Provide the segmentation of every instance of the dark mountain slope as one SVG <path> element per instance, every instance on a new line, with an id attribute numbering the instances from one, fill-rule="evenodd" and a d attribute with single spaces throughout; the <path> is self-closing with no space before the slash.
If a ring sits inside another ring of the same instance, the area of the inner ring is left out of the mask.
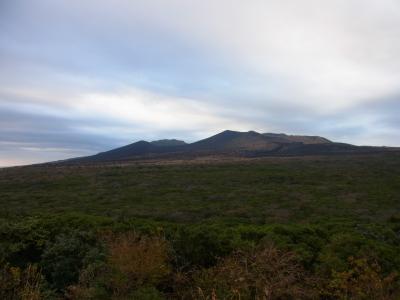
<path id="1" fill-rule="evenodd" d="M 357 146 L 348 144 L 332 142 L 322 137 L 314 136 L 301 136 L 269 133 L 261 134 L 253 131 L 245 132 L 240 132 L 227 130 L 205 139 L 190 144 L 177 140 L 164 140 L 149 142 L 141 141 L 119 148 L 97 154 L 92 156 L 74 159 L 66 161 L 67 163 L 121 161 L 149 158 L 161 159 L 165 158 L 174 159 L 183 159 L 201 156 L 218 155 L 224 155 L 249 157 L 272 156 L 290 156 L 323 155 L 364 154 L 391 151 L 396 148 Z"/>
<path id="2" fill-rule="evenodd" d="M 179 146 L 186 145 L 187 143 L 181 140 L 173 139 L 162 139 L 164 140 L 159 140 L 153 141 L 150 143 L 156 146 L 170 147 L 171 146 Z"/>
<path id="3" fill-rule="evenodd" d="M 287 135 L 282 133 L 278 134 L 272 133 L 264 133 L 263 136 L 270 138 L 272 142 L 273 141 L 280 143 L 293 143 L 314 144 L 322 144 L 331 143 L 333 142 L 327 139 L 319 136 L 309 136 L 291 135 Z"/>
<path id="4" fill-rule="evenodd" d="M 119 148 L 104 152 L 98 154 L 87 158 L 94 160 L 116 160 L 127 159 L 131 157 L 145 155 L 154 151 L 157 147 L 146 141 L 139 141 Z"/>
<path id="5" fill-rule="evenodd" d="M 313 144 L 293 143 L 282 144 L 277 148 L 272 151 L 264 152 L 254 152 L 249 154 L 252 156 L 293 156 L 316 155 L 332 155 L 355 154 L 363 154 L 383 152 L 388 150 L 388 148 L 376 147 L 360 146 L 356 146 L 348 144 L 342 143 L 332 143 L 317 143 Z"/>
<path id="6" fill-rule="evenodd" d="M 190 144 L 188 148 L 193 151 L 229 151 L 252 150 L 271 150 L 277 148 L 279 145 L 273 142 L 269 141 L 266 137 L 259 133 L 253 131 L 245 132 L 239 132 L 227 130 L 209 138 L 204 139 L 200 141 Z"/>

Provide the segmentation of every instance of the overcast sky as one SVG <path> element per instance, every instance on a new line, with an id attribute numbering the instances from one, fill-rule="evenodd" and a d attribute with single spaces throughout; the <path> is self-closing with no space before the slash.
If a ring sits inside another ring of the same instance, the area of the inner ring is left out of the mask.
<path id="1" fill-rule="evenodd" d="M 177 138 L 191 142 L 226 129 L 245 131 L 250 130 L 296 134 L 320 135 L 333 140 L 358 144 L 400 146 L 400 0 L 248 0 L 107 0 L 0 0 L 0 166 L 33 163 L 91 154 L 143 139 Z"/>

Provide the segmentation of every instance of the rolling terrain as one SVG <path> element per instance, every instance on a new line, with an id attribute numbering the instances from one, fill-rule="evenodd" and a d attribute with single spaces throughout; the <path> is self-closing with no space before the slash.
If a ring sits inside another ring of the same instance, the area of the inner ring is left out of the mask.
<path id="1" fill-rule="evenodd" d="M 193 160 L 177 161 L 147 160 L 124 163 L 54 165 L 50 164 L 1 169 L 0 174 L 0 215 L 27 215 L 43 213 L 54 213 L 79 212 L 107 216 L 142 217 L 173 221 L 240 220 L 246 222 L 309 222 L 324 218 L 334 218 L 349 217 L 353 219 L 383 221 L 400 210 L 400 202 L 397 194 L 400 189 L 400 153 L 390 151 L 389 153 L 357 155 L 245 158 L 221 160 L 218 156 L 215 160 Z"/>
<path id="2" fill-rule="evenodd" d="M 63 162 L 0 169 L 0 299 L 75 299 L 172 299 L 274 299 L 327 299 L 332 300 L 357 299 L 397 300 L 400 296 L 400 152 L 390 148 L 360 147 L 332 142 L 321 137 L 311 137 L 227 131 L 189 145 L 177 140 L 142 141 L 90 157 Z"/>

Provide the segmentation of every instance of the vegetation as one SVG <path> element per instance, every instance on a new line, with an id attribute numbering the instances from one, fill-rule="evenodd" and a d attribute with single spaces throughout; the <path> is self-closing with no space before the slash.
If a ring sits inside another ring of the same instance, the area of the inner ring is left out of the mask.
<path id="1" fill-rule="evenodd" d="M 37 166 L 0 170 L 0 299 L 400 299 L 400 172 L 400 156 L 393 154 L 351 157 L 258 159 L 220 163 L 182 164 L 137 163 L 129 165 Z"/>

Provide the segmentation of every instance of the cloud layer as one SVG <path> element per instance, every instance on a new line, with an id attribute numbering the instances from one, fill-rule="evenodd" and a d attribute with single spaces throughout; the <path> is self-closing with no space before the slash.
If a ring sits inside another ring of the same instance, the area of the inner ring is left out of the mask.
<path id="1" fill-rule="evenodd" d="M 29 1 L 15 0 L 0 3 L 0 166 L 37 162 L 90 154 L 141 139 L 178 138 L 192 141 L 225 129 L 266 131 L 322 135 L 330 139 L 359 144 L 399 146 L 400 85 L 400 2 L 395 0 L 342 0 L 323 2 L 315 0 L 243 1 L 235 0 L 201 1 L 119 0 L 113 1 L 37 0 Z"/>

